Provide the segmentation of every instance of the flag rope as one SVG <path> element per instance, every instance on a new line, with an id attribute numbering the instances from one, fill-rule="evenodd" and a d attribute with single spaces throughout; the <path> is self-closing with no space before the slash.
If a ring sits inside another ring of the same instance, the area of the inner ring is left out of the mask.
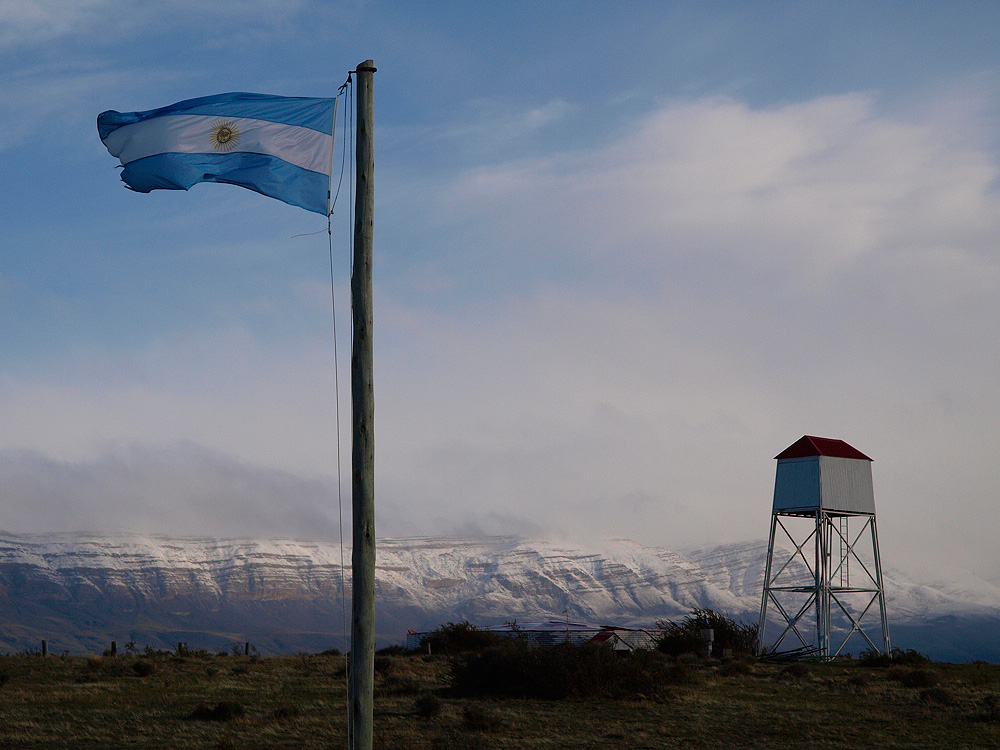
<path id="1" fill-rule="evenodd" d="M 337 327 L 334 257 L 332 229 L 332 219 L 342 186 L 347 158 L 348 124 L 350 117 L 350 97 L 348 92 L 343 126 L 342 153 L 341 166 L 336 191 L 332 191 L 332 174 L 333 148 L 331 148 L 331 182 L 328 194 L 329 207 L 327 214 L 327 224 L 332 326 L 334 358 L 334 381 L 336 437 L 337 494 L 340 567 L 340 584 L 343 637 L 343 652 L 346 660 L 350 650 L 346 598 L 345 560 L 344 544 L 342 460 L 342 443 L 339 374 L 339 353 Z M 351 79 L 349 74 L 347 81 L 341 86 L 335 99 L 334 120 L 333 132 L 330 138 L 335 138 L 336 124 L 336 102 L 350 89 Z M 345 669 L 345 688 L 349 691 L 349 669 Z M 348 246 L 349 255 L 353 259 L 353 242 L 349 239 Z M 348 230 L 352 230 L 352 221 L 348 221 Z M 353 216 L 353 211 L 349 210 L 349 216 Z"/>
<path id="2" fill-rule="evenodd" d="M 338 520 L 341 579 L 341 595 L 344 654 L 349 650 L 347 631 L 346 594 L 344 555 L 342 481 L 342 451 L 340 405 L 339 368 L 339 356 L 336 317 L 336 303 L 332 227 L 332 217 L 342 186 L 347 156 L 347 143 L 349 110 L 344 117 L 344 136 L 342 140 L 342 160 L 336 192 L 332 194 L 327 220 L 328 247 L 331 296 L 331 310 L 333 326 L 336 432 Z M 351 80 L 350 75 L 347 81 L 339 88 L 336 100 L 343 96 Z M 331 178 L 333 153 L 331 148 Z M 336 113 L 334 119 L 334 135 L 335 137 Z"/>
<path id="3" fill-rule="evenodd" d="M 346 694 L 345 708 L 347 712 L 347 746 L 350 750 L 353 744 L 352 717 L 350 702 L 351 689 L 349 660 L 351 651 L 351 637 L 348 630 L 348 622 L 346 604 L 346 581 L 345 576 L 341 457 L 341 437 L 339 399 L 340 394 L 338 368 L 335 313 L 335 299 L 333 269 L 333 249 L 332 232 L 328 215 L 328 226 L 331 279 L 331 296 L 334 312 L 335 385 L 337 405 L 337 466 L 338 508 L 341 584 L 341 595 L 344 653 L 345 663 L 344 677 Z M 346 82 L 340 87 L 338 97 L 345 94 L 345 115 L 343 119 L 342 160 L 337 189 L 331 201 L 330 215 L 332 214 L 343 183 L 346 162 L 350 159 L 353 169 L 353 151 L 348 149 L 349 135 L 354 132 L 347 127 L 352 115 L 352 99 L 353 89 L 352 76 L 349 72 Z M 349 176 L 348 181 L 349 198 L 348 215 L 348 251 L 351 274 L 353 278 L 353 181 Z M 353 326 L 351 326 L 351 345 L 353 351 Z"/>

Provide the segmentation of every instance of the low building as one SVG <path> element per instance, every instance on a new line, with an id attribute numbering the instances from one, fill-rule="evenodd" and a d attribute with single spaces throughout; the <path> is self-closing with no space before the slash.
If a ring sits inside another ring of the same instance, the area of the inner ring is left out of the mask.
<path id="1" fill-rule="evenodd" d="M 514 622 L 480 628 L 481 630 L 494 633 L 502 637 L 519 637 L 539 645 L 555 645 L 566 642 L 580 645 L 591 642 L 600 643 L 610 643 L 615 650 L 654 649 L 662 631 L 651 629 L 637 629 L 614 626 L 577 623 L 564 620 L 546 620 L 538 622 Z M 413 650 L 421 649 L 421 642 L 424 637 L 430 635 L 432 631 L 421 631 L 407 630 L 406 649 Z"/>

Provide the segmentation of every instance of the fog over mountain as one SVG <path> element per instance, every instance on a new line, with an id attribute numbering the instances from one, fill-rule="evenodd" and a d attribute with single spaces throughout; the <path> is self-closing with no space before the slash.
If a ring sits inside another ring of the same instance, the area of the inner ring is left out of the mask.
<path id="1" fill-rule="evenodd" d="M 112 641 L 170 648 L 181 642 L 215 651 L 249 640 L 264 654 L 345 647 L 344 626 L 350 611 L 350 551 L 333 544 L 288 540 L 173 538 L 132 535 L 58 534 L 0 534 L 0 649 L 14 652 L 37 647 L 44 638 L 53 652 L 92 652 L 102 650 Z M 592 623 L 652 627 L 657 620 L 682 617 L 696 607 L 707 607 L 743 620 L 757 620 L 766 547 L 762 541 L 680 552 L 619 540 L 583 545 L 510 537 L 478 539 L 419 538 L 379 540 L 376 574 L 377 638 L 381 645 L 402 642 L 407 629 L 430 629 L 444 622 L 465 620 L 482 625 L 553 618 Z M 970 575 L 958 580 L 917 582 L 890 568 L 884 572 L 892 644 L 920 650 L 939 660 L 1000 660 L 1000 587 Z"/>

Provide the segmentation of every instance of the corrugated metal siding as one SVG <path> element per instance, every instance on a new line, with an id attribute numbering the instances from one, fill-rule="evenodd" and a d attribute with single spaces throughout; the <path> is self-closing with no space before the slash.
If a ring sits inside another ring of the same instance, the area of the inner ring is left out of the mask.
<path id="1" fill-rule="evenodd" d="M 871 461 L 859 459 L 837 458 L 822 456 L 819 459 L 823 508 L 829 510 L 875 514 L 871 465 Z"/>
<path id="2" fill-rule="evenodd" d="M 781 459 L 777 463 L 773 507 L 773 512 L 820 509 L 858 513 L 875 513 L 871 466 L 871 461 L 867 459 L 854 459 L 824 456 Z"/>
<path id="3" fill-rule="evenodd" d="M 783 459 L 777 462 L 773 507 L 773 511 L 817 509 L 820 503 L 820 472 L 819 455 L 805 458 Z"/>

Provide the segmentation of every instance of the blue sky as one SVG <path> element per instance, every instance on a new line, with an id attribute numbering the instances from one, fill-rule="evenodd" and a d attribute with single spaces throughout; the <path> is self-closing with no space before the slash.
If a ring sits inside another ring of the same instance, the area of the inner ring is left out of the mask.
<path id="1" fill-rule="evenodd" d="M 224 184 L 140 196 L 125 189 L 95 130 L 98 112 L 142 110 L 225 90 L 331 97 L 357 62 L 376 62 L 376 331 L 377 527 L 379 535 L 514 533 L 581 538 L 615 536 L 676 548 L 760 538 L 767 533 L 775 454 L 805 433 L 844 439 L 873 457 L 883 559 L 901 566 L 965 565 L 1000 580 L 996 554 L 1000 353 L 1000 6 L 990 2 L 920 3 L 418 3 L 249 0 L 237 5 L 106 0 L 0 2 L 0 224 L 0 483 L 4 497 L 0 527 L 15 531 L 118 529 L 171 534 L 255 535 L 327 539 L 336 537 L 335 440 L 328 255 L 323 218 Z M 349 200 L 341 199 L 333 223 L 338 303 L 347 311 Z"/>

